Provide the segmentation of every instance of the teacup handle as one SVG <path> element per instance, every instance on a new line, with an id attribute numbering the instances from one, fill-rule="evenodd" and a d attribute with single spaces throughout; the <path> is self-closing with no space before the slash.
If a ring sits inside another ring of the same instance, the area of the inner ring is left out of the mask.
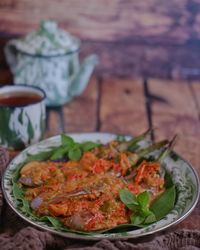
<path id="1" fill-rule="evenodd" d="M 17 64 L 17 50 L 15 44 L 16 40 L 11 40 L 13 41 L 8 42 L 5 47 L 4 49 L 5 57 L 6 55 L 6 60 L 9 65 L 11 69 L 12 73 L 15 73 Z"/>

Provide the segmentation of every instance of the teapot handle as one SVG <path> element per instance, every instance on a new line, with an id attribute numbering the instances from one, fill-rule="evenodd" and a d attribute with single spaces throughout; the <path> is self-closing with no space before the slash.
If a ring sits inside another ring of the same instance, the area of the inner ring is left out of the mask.
<path id="1" fill-rule="evenodd" d="M 15 42 L 17 41 L 13 40 L 9 42 L 8 42 L 5 47 L 4 50 L 5 55 L 6 59 L 7 62 L 10 67 L 12 73 L 14 74 L 16 70 L 17 62 L 17 50 L 15 44 Z"/>

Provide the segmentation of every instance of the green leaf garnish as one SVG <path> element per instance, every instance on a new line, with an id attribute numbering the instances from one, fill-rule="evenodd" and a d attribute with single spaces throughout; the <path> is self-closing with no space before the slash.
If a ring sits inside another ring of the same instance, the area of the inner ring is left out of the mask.
<path id="1" fill-rule="evenodd" d="M 17 183 L 13 183 L 13 194 L 16 199 L 23 199 L 23 191 L 22 190 Z"/>
<path id="2" fill-rule="evenodd" d="M 61 146 L 52 148 L 51 150 L 43 152 L 33 155 L 29 154 L 26 160 L 26 162 L 32 161 L 55 160 L 61 159 L 62 157 L 67 156 L 68 156 L 70 160 L 79 160 L 84 152 L 92 150 L 93 148 L 101 146 L 101 145 L 102 144 L 88 141 L 82 143 L 78 143 L 74 142 L 73 138 L 64 134 L 62 134 L 61 137 Z"/>
<path id="3" fill-rule="evenodd" d="M 132 224 L 136 226 L 140 225 L 141 226 L 142 226 L 147 223 L 151 223 L 148 221 L 155 221 L 155 217 L 152 211 L 150 211 L 148 205 L 149 199 L 149 195 L 147 191 L 145 191 L 136 196 L 127 189 L 124 189 L 120 190 L 120 198 L 123 203 L 133 212 L 130 217 L 131 221 Z"/>
<path id="4" fill-rule="evenodd" d="M 83 142 L 81 145 L 81 147 L 84 152 L 92 150 L 93 148 L 101 146 L 101 144 L 89 141 L 85 141 L 87 142 Z"/>
<path id="5" fill-rule="evenodd" d="M 27 200 L 23 199 L 22 200 L 22 205 L 21 209 L 25 214 L 29 215 L 31 213 L 31 209 L 29 205 L 29 202 Z"/>
<path id="6" fill-rule="evenodd" d="M 55 151 L 57 149 L 55 148 L 49 151 L 42 152 L 34 155 L 28 154 L 28 157 L 26 158 L 26 162 L 35 161 L 33 160 L 38 161 L 48 160 Z"/>
<path id="7" fill-rule="evenodd" d="M 61 146 L 57 148 L 53 153 L 50 158 L 50 160 L 56 160 L 62 158 L 68 151 L 69 150 L 65 147 Z"/>
<path id="8" fill-rule="evenodd" d="M 83 152 L 89 151 L 96 147 L 100 146 L 102 144 L 91 142 L 92 141 L 87 141 L 82 143 L 78 143 L 74 142 L 74 140 L 70 137 L 64 134 L 61 135 L 61 140 L 62 146 L 66 149 L 65 154 L 67 150 L 68 152 L 68 156 L 70 160 L 79 160 L 81 157 Z M 54 156 L 54 159 L 56 159 L 56 156 Z"/>
<path id="9" fill-rule="evenodd" d="M 142 224 L 143 224 L 143 222 L 145 219 L 143 216 L 139 215 L 132 214 L 130 218 L 131 219 L 131 223 L 136 226 Z"/>
<path id="10" fill-rule="evenodd" d="M 64 146 L 68 148 L 69 150 L 71 146 L 72 148 L 74 144 L 74 141 L 71 137 L 64 134 L 61 134 L 61 142 L 62 146 Z"/>
<path id="11" fill-rule="evenodd" d="M 137 206 L 138 206 L 138 202 L 137 201 L 136 196 L 127 189 L 123 189 L 119 191 L 121 192 L 119 193 L 121 201 L 131 210 L 134 210 L 136 205 Z"/>
<path id="12" fill-rule="evenodd" d="M 62 223 L 58 220 L 60 219 L 50 216 L 44 216 L 39 220 L 44 221 L 49 221 L 56 229 L 60 229 L 62 227 Z"/>
<path id="13" fill-rule="evenodd" d="M 175 186 L 173 184 L 173 186 L 167 189 L 166 190 L 166 191 L 156 198 L 152 203 L 150 207 L 150 209 L 154 214 L 156 218 L 156 220 L 160 220 L 161 219 L 169 213 L 173 208 L 175 204 L 176 194 Z"/>
<path id="14" fill-rule="evenodd" d="M 156 218 L 153 212 L 150 211 L 149 215 L 145 218 L 144 224 L 150 224 L 156 221 Z"/>
<path id="15" fill-rule="evenodd" d="M 147 191 L 145 191 L 141 193 L 137 196 L 137 200 L 140 205 L 142 208 L 146 208 L 148 204 L 149 199 L 149 195 Z"/>
<path id="16" fill-rule="evenodd" d="M 164 179 L 165 183 L 164 181 L 164 187 L 167 189 L 173 186 L 173 183 L 171 175 L 166 171 L 165 172 Z"/>
<path id="17" fill-rule="evenodd" d="M 80 149 L 81 148 L 74 146 L 76 147 L 71 148 L 68 153 L 68 156 L 70 160 L 74 160 L 78 161 L 81 157 L 82 153 Z"/>

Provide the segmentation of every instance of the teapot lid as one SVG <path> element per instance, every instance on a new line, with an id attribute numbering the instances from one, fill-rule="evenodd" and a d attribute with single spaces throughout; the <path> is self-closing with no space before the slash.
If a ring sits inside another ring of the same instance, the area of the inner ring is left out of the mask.
<path id="1" fill-rule="evenodd" d="M 78 50 L 80 46 L 80 40 L 69 33 L 58 28 L 58 26 L 56 22 L 51 20 L 46 20 L 41 22 L 39 29 L 30 33 L 24 37 L 20 39 L 16 40 L 15 45 L 17 50 L 18 50 L 25 53 L 36 56 L 56 56 L 63 55 L 65 54 L 74 52 Z"/>

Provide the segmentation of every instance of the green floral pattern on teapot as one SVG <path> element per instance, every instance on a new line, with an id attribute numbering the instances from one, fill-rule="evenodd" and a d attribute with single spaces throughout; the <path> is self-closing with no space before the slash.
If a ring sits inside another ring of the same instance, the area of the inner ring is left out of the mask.
<path id="1" fill-rule="evenodd" d="M 81 94 L 87 85 L 89 79 L 98 60 L 96 55 L 91 55 L 86 58 L 81 65 L 79 62 L 79 53 L 80 43 L 79 39 L 66 32 L 59 29 L 54 21 L 43 21 L 38 31 L 35 31 L 20 39 L 14 39 L 9 41 L 5 48 L 6 59 L 14 76 L 14 82 L 17 84 L 26 84 L 41 87 L 46 93 L 47 97 L 46 102 L 47 106 L 58 106 L 70 101 L 73 97 Z"/>

